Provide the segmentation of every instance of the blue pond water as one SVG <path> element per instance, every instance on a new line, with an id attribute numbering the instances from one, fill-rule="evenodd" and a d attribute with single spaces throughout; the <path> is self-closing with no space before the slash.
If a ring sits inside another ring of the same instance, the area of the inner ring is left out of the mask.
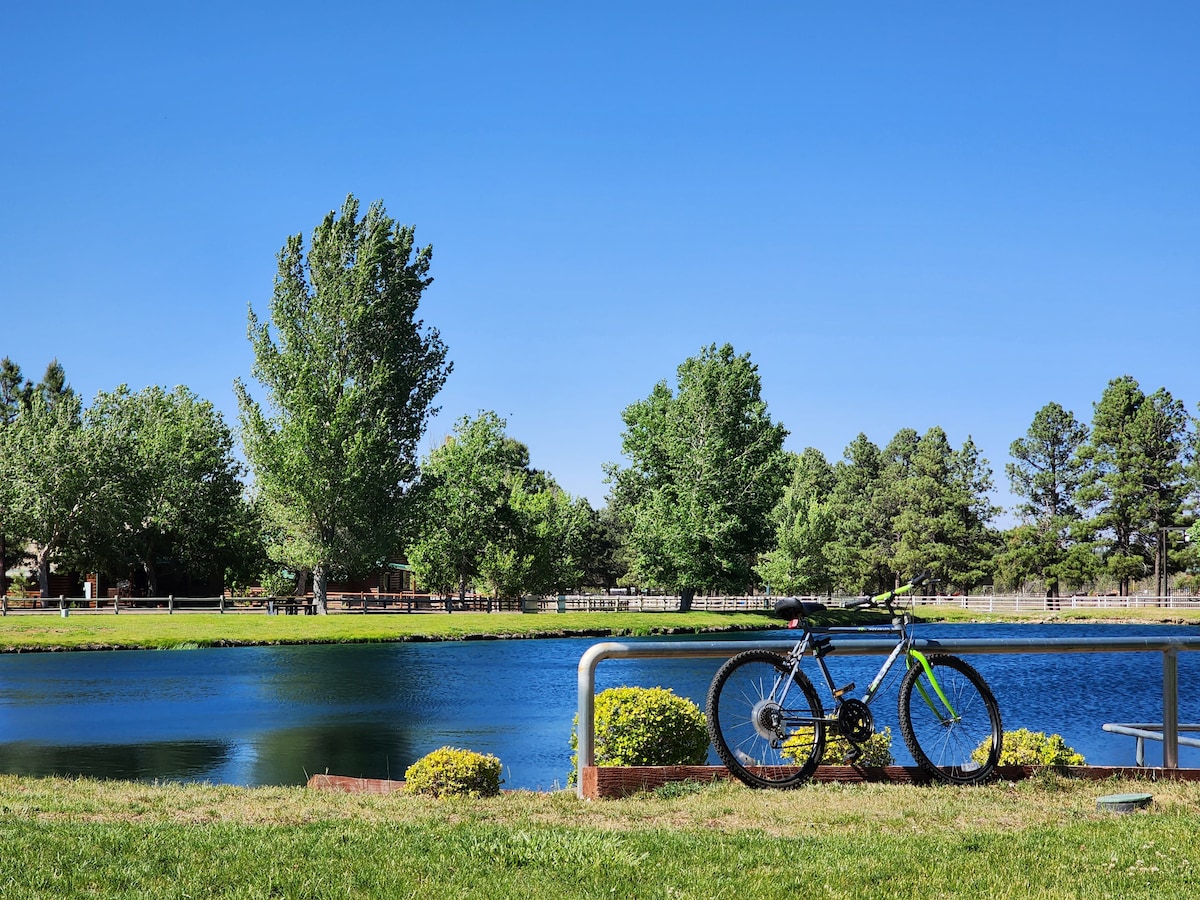
<path id="1" fill-rule="evenodd" d="M 567 784 L 578 661 L 594 639 L 531 640 L 8 655 L 0 657 L 0 772 L 264 785 L 302 783 L 319 772 L 366 777 L 400 777 L 412 761 L 440 746 L 452 745 L 495 754 L 503 761 L 505 787 L 547 789 Z M 1006 727 L 1059 732 L 1094 765 L 1132 765 L 1134 740 L 1102 732 L 1104 721 L 1161 721 L 1162 656 L 1158 652 L 969 657 L 997 694 Z M 597 690 L 616 685 L 668 686 L 703 706 L 707 686 L 721 660 L 710 659 L 605 660 L 598 669 Z M 1199 627 L 1125 625 L 931 625 L 920 628 L 922 637 L 1060 637 L 1150 634 L 1200 635 Z M 1181 721 L 1200 722 L 1200 653 L 1183 653 L 1179 659 Z M 830 660 L 837 679 L 865 685 L 880 663 L 879 657 L 834 657 Z M 895 722 L 895 675 L 890 690 L 873 706 L 879 726 L 892 725 L 897 760 L 908 762 Z M 1180 765 L 1200 767 L 1200 749 L 1180 748 Z M 788 639 L 794 632 L 740 635 L 743 640 Z M 1147 763 L 1161 764 L 1161 745 L 1149 744 Z M 685 640 L 739 639 L 731 634 Z"/>

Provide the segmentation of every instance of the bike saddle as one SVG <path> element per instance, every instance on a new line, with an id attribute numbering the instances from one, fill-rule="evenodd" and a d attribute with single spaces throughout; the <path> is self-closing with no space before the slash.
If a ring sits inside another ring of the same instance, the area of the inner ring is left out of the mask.
<path id="1" fill-rule="evenodd" d="M 775 615 L 780 618 L 790 620 L 804 618 L 812 614 L 826 610 L 826 606 L 822 603 L 814 601 L 808 601 L 790 597 L 777 600 L 774 609 Z"/>

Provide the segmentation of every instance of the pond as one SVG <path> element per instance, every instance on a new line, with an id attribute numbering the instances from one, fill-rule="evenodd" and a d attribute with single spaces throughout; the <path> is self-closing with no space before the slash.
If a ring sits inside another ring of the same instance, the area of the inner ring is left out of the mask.
<path id="1" fill-rule="evenodd" d="M 446 744 L 494 754 L 502 760 L 505 788 L 551 789 L 567 785 L 579 658 L 597 639 L 550 639 L 4 655 L 0 659 L 0 772 L 259 785 L 301 784 L 317 772 L 371 778 L 402 778 L 407 765 Z M 1060 733 L 1094 765 L 1133 765 L 1134 740 L 1101 731 L 1104 722 L 1161 721 L 1162 654 L 1150 653 L 975 656 L 968 658 L 990 683 L 1000 704 L 1006 730 L 1021 728 Z M 597 690 L 617 685 L 667 686 L 703 707 L 707 686 L 721 660 L 712 659 L 605 660 L 597 671 Z M 919 630 L 922 637 L 1063 637 L 1150 634 L 1200 635 L 1200 628 L 1140 625 L 926 625 Z M 1179 657 L 1180 721 L 1200 723 L 1200 653 L 1184 653 Z M 879 665 L 880 657 L 836 657 L 832 662 L 836 678 L 865 685 Z M 891 689 L 873 706 L 879 726 L 891 725 L 897 762 L 910 762 L 895 723 L 895 675 Z M 674 638 L 678 640 L 789 639 L 794 631 Z M 1180 765 L 1200 767 L 1200 749 L 1180 747 Z M 1147 745 L 1147 764 L 1161 765 L 1161 744 Z"/>

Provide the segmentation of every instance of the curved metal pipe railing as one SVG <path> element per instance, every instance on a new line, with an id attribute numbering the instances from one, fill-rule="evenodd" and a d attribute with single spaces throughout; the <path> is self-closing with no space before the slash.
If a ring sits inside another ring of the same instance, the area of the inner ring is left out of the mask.
<path id="1" fill-rule="evenodd" d="M 1165 768 L 1178 768 L 1179 727 L 1178 716 L 1178 653 L 1200 650 L 1200 637 L 1111 636 L 1068 638 L 944 639 L 917 638 L 913 647 L 925 653 L 986 654 L 1132 652 L 1158 652 L 1163 654 L 1163 763 Z M 600 662 L 607 659 L 670 658 L 727 658 L 746 650 L 759 649 L 786 652 L 795 645 L 795 639 L 758 641 L 642 642 L 604 642 L 593 645 L 581 657 L 578 668 L 578 708 L 577 749 L 579 764 L 578 795 L 583 798 L 582 769 L 595 765 L 594 726 L 595 673 Z M 887 655 L 895 646 L 895 639 L 850 637 L 833 643 L 829 652 L 841 655 Z"/>

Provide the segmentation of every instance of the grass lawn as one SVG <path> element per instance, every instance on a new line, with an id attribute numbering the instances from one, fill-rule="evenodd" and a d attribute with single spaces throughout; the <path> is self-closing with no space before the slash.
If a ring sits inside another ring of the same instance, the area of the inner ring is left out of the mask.
<path id="1" fill-rule="evenodd" d="M 781 627 L 780 621 L 761 613 L 731 612 L 626 612 L 398 614 L 306 616 L 271 616 L 255 613 L 201 613 L 127 612 L 122 614 L 73 612 L 67 619 L 53 614 L 12 614 L 0 618 L 0 652 L 140 648 L 155 649 L 262 644 L 585 636 L 597 637 L 771 629 Z M 949 607 L 921 608 L 921 620 L 948 622 L 996 622 L 1001 621 L 1048 622 L 1127 621 L 1200 624 L 1200 611 L 1138 609 L 1124 610 L 1071 610 L 1033 615 L 982 614 Z M 884 618 L 879 613 L 832 610 L 824 616 L 828 620 L 865 622 Z"/>
<path id="2" fill-rule="evenodd" d="M 66 619 L 55 615 L 11 614 L 0 619 L 0 651 L 51 649 L 77 650 L 131 648 L 161 649 L 248 644 L 310 643 L 580 636 L 645 635 L 675 631 L 696 632 L 779 627 L 779 621 L 761 614 L 692 612 L 688 613 L 648 613 L 576 612 L 560 614 L 483 613 L 289 616 L 248 613 L 127 613 L 74 613 Z"/>
<path id="3" fill-rule="evenodd" d="M 479 897 L 764 898 L 1133 897 L 1183 897 L 1200 895 L 1200 786 L 1193 783 L 1083 782 L 1049 776 L 976 788 L 813 784 L 792 792 L 755 792 L 730 782 L 701 788 L 687 785 L 617 801 L 580 802 L 572 793 L 515 793 L 485 800 L 429 800 L 401 793 L 381 796 L 344 795 L 289 788 L 153 785 L 0 777 L 0 894 L 6 897 Z M 1150 808 L 1125 816 L 1096 810 L 1098 796 L 1133 791 L 1153 793 Z"/>

